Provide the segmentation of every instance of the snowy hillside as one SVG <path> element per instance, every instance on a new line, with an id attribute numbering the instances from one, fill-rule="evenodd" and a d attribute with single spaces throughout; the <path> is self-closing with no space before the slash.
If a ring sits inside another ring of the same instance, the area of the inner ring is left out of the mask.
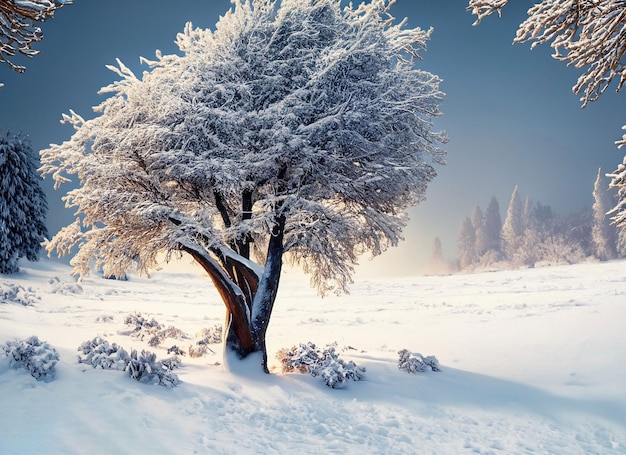
<path id="1" fill-rule="evenodd" d="M 151 279 L 132 276 L 126 283 L 93 277 L 76 284 L 66 266 L 46 261 L 23 264 L 20 274 L 0 276 L 0 344 L 36 335 L 56 349 L 60 356 L 53 381 L 37 381 L 24 369 L 11 369 L 8 358 L 0 355 L 0 454 L 270 454 L 277 453 L 354 454 L 626 454 L 626 262 L 616 262 L 467 275 L 358 281 L 348 296 L 321 299 L 299 278 L 286 274 L 268 333 L 269 354 L 308 340 L 320 346 L 336 341 L 342 357 L 367 368 L 367 379 L 333 391 L 319 379 L 299 374 L 261 374 L 257 358 L 234 366 L 234 371 L 224 371 L 220 345 L 212 345 L 202 358 L 181 357 L 183 365 L 175 371 L 182 383 L 173 389 L 136 382 L 120 371 L 96 369 L 77 362 L 78 346 L 98 335 L 125 348 L 148 349 L 164 359 L 172 343 L 187 349 L 197 332 L 223 322 L 223 306 L 202 273 L 158 272 Z M 189 334 L 189 339 L 164 340 L 159 347 L 149 347 L 147 338 L 131 337 L 124 318 L 136 312 Z M 442 371 L 412 375 L 397 369 L 398 351 L 404 348 L 438 358 Z"/>

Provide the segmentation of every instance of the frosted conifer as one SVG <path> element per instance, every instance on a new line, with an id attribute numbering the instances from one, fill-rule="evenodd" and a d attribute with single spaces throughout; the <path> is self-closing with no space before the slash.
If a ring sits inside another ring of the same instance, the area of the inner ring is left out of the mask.
<path id="1" fill-rule="evenodd" d="M 18 259 L 25 257 L 30 261 L 38 260 L 42 242 L 48 234 L 45 221 L 48 208 L 45 195 L 40 185 L 41 179 L 37 173 L 37 160 L 27 139 L 21 135 L 15 135 L 8 132 L 0 135 L 0 273 L 8 274 L 18 272 Z"/>

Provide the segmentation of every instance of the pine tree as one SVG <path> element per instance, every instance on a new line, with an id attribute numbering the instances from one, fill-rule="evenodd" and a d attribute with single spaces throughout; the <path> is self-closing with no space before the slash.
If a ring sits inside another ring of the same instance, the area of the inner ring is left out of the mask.
<path id="1" fill-rule="evenodd" d="M 45 220 L 47 212 L 47 203 L 45 195 L 40 185 L 40 178 L 37 173 L 37 161 L 30 144 L 22 135 L 14 135 L 8 132 L 0 137 L 0 273 L 13 273 L 18 271 L 18 260 L 24 256 L 31 261 L 38 260 L 41 243 L 47 235 Z"/>
<path id="2" fill-rule="evenodd" d="M 431 256 L 431 260 L 434 262 L 442 262 L 444 259 L 442 245 L 441 241 L 439 237 L 435 237 L 433 244 Z"/>
<path id="3" fill-rule="evenodd" d="M 489 240 L 487 234 L 486 223 L 485 216 L 480 206 L 477 206 L 474 212 L 472 221 L 475 231 L 475 235 L 476 239 L 475 244 L 475 249 L 478 261 L 489 249 Z"/>
<path id="4" fill-rule="evenodd" d="M 524 204 L 523 213 L 523 220 L 522 218 L 524 228 L 527 228 L 533 225 L 533 216 L 534 214 L 532 198 L 531 200 L 530 197 L 527 197 Z"/>
<path id="5" fill-rule="evenodd" d="M 511 198 L 504 223 L 502 227 L 502 237 L 506 255 L 509 260 L 513 259 L 516 252 L 521 245 L 522 234 L 524 230 L 523 221 L 523 212 L 522 205 L 517 186 L 515 186 Z"/>
<path id="6" fill-rule="evenodd" d="M 435 237 L 433 242 L 430 261 L 427 272 L 431 274 L 442 274 L 448 272 L 448 267 L 444 258 L 441 240 L 439 237 Z"/>
<path id="7" fill-rule="evenodd" d="M 459 268 L 462 270 L 475 263 L 477 259 L 475 245 L 476 247 L 476 234 L 475 229 L 469 216 L 466 216 L 461 225 L 458 234 L 457 241 L 457 245 Z"/>
<path id="8" fill-rule="evenodd" d="M 606 215 L 608 208 L 606 201 L 606 191 L 602 188 L 605 188 L 600 167 L 594 184 L 593 195 L 594 199 L 593 210 L 593 217 L 592 240 L 594 248 L 594 253 L 595 257 L 602 261 L 613 259 L 617 256 L 615 236 L 612 231 L 612 228 Z"/>
<path id="9" fill-rule="evenodd" d="M 497 199 L 494 195 L 490 201 L 485 212 L 485 234 L 487 241 L 487 250 L 492 255 L 494 260 L 498 260 L 501 258 L 502 252 L 501 238 L 502 224 L 499 204 Z"/>

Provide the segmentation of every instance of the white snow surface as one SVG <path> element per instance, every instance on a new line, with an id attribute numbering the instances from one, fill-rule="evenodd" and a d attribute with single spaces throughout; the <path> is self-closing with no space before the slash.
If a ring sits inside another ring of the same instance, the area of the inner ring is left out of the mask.
<path id="1" fill-rule="evenodd" d="M 337 390 L 327 388 L 320 379 L 295 373 L 264 375 L 258 358 L 230 362 L 226 371 L 220 345 L 211 345 L 215 352 L 201 358 L 182 357 L 182 368 L 174 370 L 183 383 L 172 389 L 136 382 L 120 371 L 95 369 L 77 362 L 78 345 L 99 335 L 126 348 L 153 350 L 161 358 L 167 357 L 164 347 L 152 348 L 139 339 L 123 334 L 125 316 L 133 311 L 193 334 L 223 321 L 223 307 L 209 280 L 198 272 L 160 271 L 151 278 L 132 276 L 126 283 L 93 276 L 77 284 L 66 266 L 46 260 L 36 263 L 22 263 L 19 274 L 0 276 L 0 284 L 21 286 L 40 296 L 29 307 L 13 302 L 0 303 L 0 343 L 36 335 L 60 352 L 55 379 L 39 383 L 24 370 L 11 369 L 7 358 L 0 355 L 0 454 L 310 454 L 626 454 L 626 262 L 610 262 L 464 275 L 359 280 L 352 286 L 350 296 L 319 298 L 304 281 L 289 272 L 284 276 L 267 338 L 271 358 L 279 349 L 310 341 L 320 346 L 337 341 L 342 357 L 367 368 L 367 378 Z M 409 374 L 397 368 L 399 349 L 437 356 L 442 371 Z"/>

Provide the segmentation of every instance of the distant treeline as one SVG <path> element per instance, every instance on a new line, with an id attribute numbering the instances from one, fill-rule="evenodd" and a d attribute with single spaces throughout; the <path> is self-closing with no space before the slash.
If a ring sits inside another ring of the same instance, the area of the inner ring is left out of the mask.
<path id="1" fill-rule="evenodd" d="M 478 205 L 471 216 L 466 216 L 459 227 L 457 238 L 457 257 L 452 261 L 444 259 L 440 238 L 435 238 L 430 265 L 428 272 L 436 274 L 458 272 L 468 272 L 492 269 L 532 267 L 539 265 L 570 264 L 594 259 L 602 261 L 626 257 L 626 230 L 617 230 L 606 213 L 612 205 L 606 200 L 608 196 L 599 169 L 593 192 L 594 203 L 591 209 L 587 208 L 565 217 L 556 214 L 551 207 L 527 198 L 523 204 L 517 186 L 513 190 L 505 218 L 502 223 L 498 199 L 492 197 L 485 211 Z"/>

